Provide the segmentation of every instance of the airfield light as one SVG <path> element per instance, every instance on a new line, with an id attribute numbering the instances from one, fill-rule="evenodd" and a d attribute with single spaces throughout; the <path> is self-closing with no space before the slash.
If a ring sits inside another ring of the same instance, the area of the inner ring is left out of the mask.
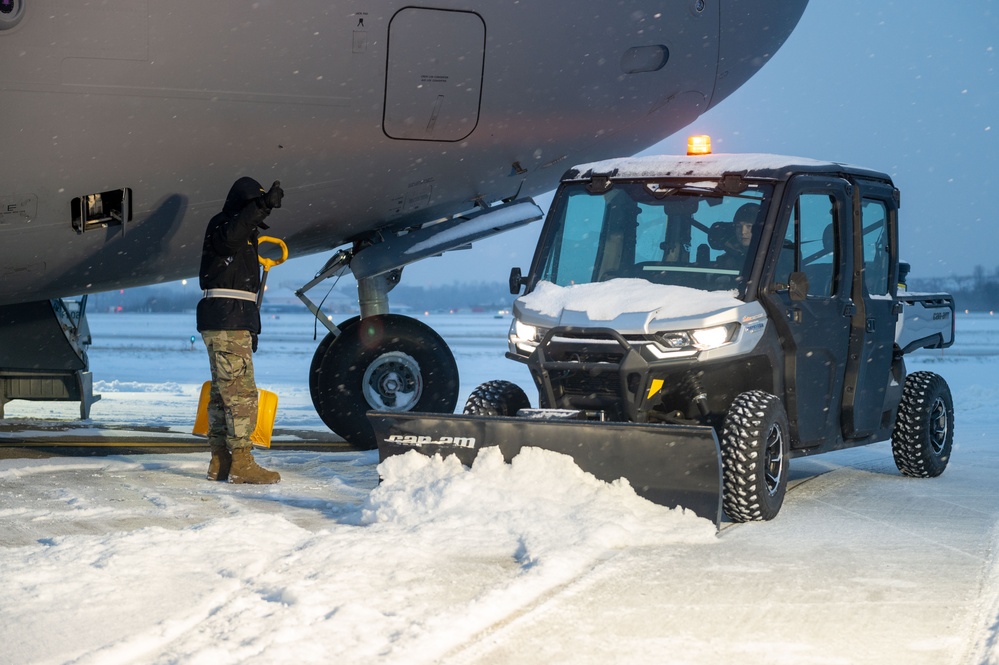
<path id="1" fill-rule="evenodd" d="M 711 154 L 711 140 L 709 135 L 696 135 L 688 137 L 687 156 L 702 155 L 707 155 Z"/>

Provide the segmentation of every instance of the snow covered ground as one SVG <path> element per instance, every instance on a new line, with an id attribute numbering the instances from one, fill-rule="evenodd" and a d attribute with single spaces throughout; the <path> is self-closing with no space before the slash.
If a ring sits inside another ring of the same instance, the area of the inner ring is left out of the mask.
<path id="1" fill-rule="evenodd" d="M 376 453 L 257 452 L 258 459 L 283 474 L 276 487 L 232 486 L 203 480 L 208 453 L 0 460 L 0 663 L 607 663 L 999 663 L 999 500 L 999 455 L 994 434 L 999 388 L 999 316 L 960 316 L 956 347 L 915 357 L 909 368 L 935 370 L 949 380 L 958 410 L 952 464 L 941 478 L 915 481 L 896 473 L 887 443 L 793 462 L 791 487 L 779 518 L 769 523 L 726 524 L 718 535 L 709 522 L 638 499 L 627 485 L 599 483 L 559 456 L 534 450 L 509 465 L 483 454 L 473 469 L 413 455 L 395 458 L 378 468 Z M 95 431 L 121 427 L 165 427 L 183 437 L 190 430 L 198 389 L 208 370 L 199 338 L 192 352 L 193 315 L 91 315 L 91 363 L 102 400 L 94 405 L 90 426 Z M 305 380 L 315 343 L 307 316 L 284 315 L 267 321 L 256 363 L 259 384 L 281 396 L 277 426 L 322 432 Z M 502 357 L 508 320 L 485 315 L 426 316 L 457 352 L 464 396 L 478 383 L 493 377 L 528 383 L 524 368 Z M 73 420 L 77 405 L 13 402 L 0 437 L 42 425 L 35 418 Z"/>

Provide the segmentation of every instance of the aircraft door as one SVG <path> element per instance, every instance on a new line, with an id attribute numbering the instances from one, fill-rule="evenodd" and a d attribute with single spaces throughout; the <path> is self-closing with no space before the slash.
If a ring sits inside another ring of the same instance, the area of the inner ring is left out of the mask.
<path id="1" fill-rule="evenodd" d="M 481 17 L 474 12 L 407 7 L 397 12 L 390 22 L 388 36 L 388 55 L 383 125 L 384 134 L 394 139 L 443 141 L 460 141 L 470 135 L 478 122 L 481 97 L 485 47 L 485 26 Z"/>
<path id="2" fill-rule="evenodd" d="M 848 350 L 853 309 L 850 292 L 850 255 L 849 232 L 850 184 L 839 178 L 800 176 L 790 180 L 777 223 L 771 272 L 764 298 L 777 313 L 774 318 L 784 349 L 785 404 L 792 430 L 798 432 L 794 447 L 810 447 L 822 444 L 837 434 L 844 381 L 844 365 L 842 361 Z"/>
<path id="3" fill-rule="evenodd" d="M 897 204 L 894 189 L 882 183 L 861 182 L 855 190 L 855 216 L 853 220 L 855 268 L 863 277 L 853 285 L 853 300 L 858 304 L 852 327 L 851 349 L 847 361 L 843 416 L 843 430 L 849 437 L 865 437 L 891 425 L 890 410 L 885 411 L 886 392 L 892 380 L 891 373 L 898 311 L 896 307 L 897 277 L 894 271 L 897 264 Z"/>

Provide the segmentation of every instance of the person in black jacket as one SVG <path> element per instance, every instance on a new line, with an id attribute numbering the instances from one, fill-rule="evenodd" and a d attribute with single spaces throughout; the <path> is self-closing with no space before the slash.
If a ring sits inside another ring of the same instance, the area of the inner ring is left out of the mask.
<path id="1" fill-rule="evenodd" d="M 732 227 L 734 235 L 731 239 L 726 239 L 726 252 L 717 258 L 716 262 L 717 267 L 732 269 L 742 269 L 745 262 L 748 250 L 752 240 L 754 230 L 760 210 L 760 205 L 755 203 L 746 203 L 737 210 L 734 216 Z"/>
<path id="2" fill-rule="evenodd" d="M 205 293 L 197 308 L 197 330 L 201 332 L 208 351 L 212 380 L 208 410 L 208 440 L 212 455 L 207 479 L 240 483 L 267 484 L 279 482 L 279 474 L 259 466 L 252 457 L 250 436 L 255 428 L 257 416 L 257 391 L 254 379 L 252 357 L 261 328 L 257 297 L 261 282 L 257 248 L 260 228 L 269 228 L 264 222 L 273 209 L 281 206 L 283 191 L 277 181 L 266 192 L 254 178 L 242 177 L 232 185 L 222 210 L 209 221 L 205 234 L 200 271 L 200 285 Z"/>

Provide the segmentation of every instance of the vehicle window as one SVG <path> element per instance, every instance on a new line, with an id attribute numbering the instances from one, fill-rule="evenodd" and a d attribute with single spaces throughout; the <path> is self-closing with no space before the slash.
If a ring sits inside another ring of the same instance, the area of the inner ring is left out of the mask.
<path id="1" fill-rule="evenodd" d="M 888 211 L 884 202 L 865 198 L 862 203 L 864 280 L 868 293 L 874 295 L 884 295 L 890 293 L 890 281 L 889 244 L 887 220 Z"/>
<path id="2" fill-rule="evenodd" d="M 782 244 L 774 277 L 775 286 L 779 290 L 783 290 L 788 288 L 791 273 L 799 270 L 798 231 L 798 227 L 793 216 L 788 223 L 786 233 Z"/>
<path id="3" fill-rule="evenodd" d="M 662 246 L 666 236 L 666 227 L 667 219 L 663 208 L 639 205 L 639 212 L 637 218 L 638 227 L 635 248 L 635 263 L 659 261 L 663 259 L 664 250 Z"/>
<path id="4" fill-rule="evenodd" d="M 621 278 L 637 278 L 660 284 L 678 285 L 707 290 L 741 290 L 751 268 L 762 227 L 767 198 L 772 189 L 769 184 L 749 184 L 737 195 L 721 194 L 710 180 L 688 186 L 682 183 L 617 182 L 604 192 L 594 193 L 581 184 L 564 187 L 555 201 L 542 244 L 542 270 L 539 278 L 564 286 Z"/>
<path id="5" fill-rule="evenodd" d="M 567 198 L 564 202 L 564 217 L 567 221 L 562 228 L 553 251 L 549 256 L 544 272 L 545 279 L 561 285 L 568 285 L 586 283 L 593 281 L 601 230 L 604 220 L 605 203 L 602 197 L 590 196 L 581 193 Z"/>
<path id="6" fill-rule="evenodd" d="M 778 288 L 786 288 L 791 272 L 803 272 L 807 276 L 809 285 L 808 295 L 829 297 L 833 294 L 837 276 L 836 270 L 839 260 L 836 233 L 836 211 L 835 200 L 827 194 L 809 194 L 800 195 L 794 205 L 779 256 L 775 279 Z"/>

